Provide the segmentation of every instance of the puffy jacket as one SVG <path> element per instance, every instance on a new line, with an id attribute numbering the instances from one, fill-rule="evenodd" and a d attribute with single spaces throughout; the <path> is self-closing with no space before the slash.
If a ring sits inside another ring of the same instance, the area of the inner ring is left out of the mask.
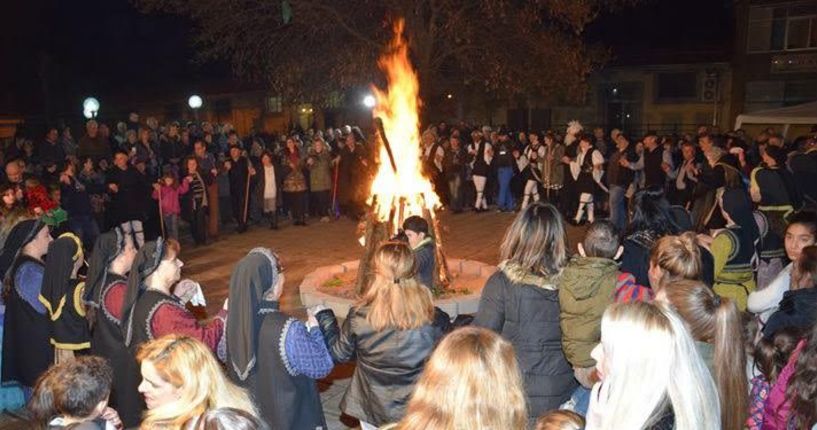
<path id="1" fill-rule="evenodd" d="M 533 419 L 545 412 L 555 409 L 569 398 L 578 384 L 573 376 L 573 369 L 565 358 L 561 343 L 562 334 L 559 323 L 560 310 L 557 283 L 553 280 L 528 273 L 515 266 L 503 263 L 498 271 L 489 278 L 484 288 L 473 324 L 493 330 L 511 343 L 514 347 L 523 376 L 528 406 L 529 417 Z"/>
<path id="2" fill-rule="evenodd" d="M 613 302 L 619 272 L 616 262 L 610 259 L 575 256 L 564 270 L 559 284 L 560 322 L 562 333 L 562 346 L 567 359 L 574 367 L 590 367 L 596 364 L 589 354 L 600 340 L 601 332 L 601 318 L 607 306 Z"/>
<path id="3" fill-rule="evenodd" d="M 340 407 L 343 412 L 360 420 L 378 426 L 398 421 L 402 418 L 416 382 L 424 368 L 425 362 L 442 336 L 449 322 L 444 313 L 437 309 L 433 323 L 415 329 L 405 330 L 390 329 L 375 331 L 366 319 L 369 307 L 351 307 L 340 330 L 334 312 L 329 309 L 319 312 L 316 316 L 330 353 L 336 363 L 346 362 L 356 358 L 356 365 L 352 380 L 340 403 Z"/>

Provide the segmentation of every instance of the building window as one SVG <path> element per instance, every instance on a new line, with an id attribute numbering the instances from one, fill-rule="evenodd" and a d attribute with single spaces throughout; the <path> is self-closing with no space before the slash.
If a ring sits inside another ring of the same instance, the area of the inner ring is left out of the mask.
<path id="1" fill-rule="evenodd" d="M 805 4 L 779 7 L 752 7 L 749 12 L 747 46 L 747 52 L 792 51 L 810 49 L 817 49 L 817 4 L 810 2 Z"/>
<path id="2" fill-rule="evenodd" d="M 283 110 L 282 101 L 281 97 L 272 96 L 267 98 L 267 111 L 270 113 L 281 113 Z"/>
<path id="3" fill-rule="evenodd" d="M 655 98 L 657 102 L 673 102 L 689 100 L 693 100 L 697 98 L 697 91 L 698 85 L 696 72 L 663 72 L 656 74 L 656 87 Z"/>

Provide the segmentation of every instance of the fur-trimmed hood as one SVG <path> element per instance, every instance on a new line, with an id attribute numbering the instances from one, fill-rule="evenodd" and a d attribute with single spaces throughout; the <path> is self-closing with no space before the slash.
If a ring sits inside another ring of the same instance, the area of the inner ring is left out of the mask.
<path id="1" fill-rule="evenodd" d="M 549 277 L 535 274 L 517 264 L 504 261 L 499 264 L 498 268 L 507 276 L 510 281 L 514 283 L 531 285 L 548 290 L 558 290 L 558 279 L 560 275 Z"/>

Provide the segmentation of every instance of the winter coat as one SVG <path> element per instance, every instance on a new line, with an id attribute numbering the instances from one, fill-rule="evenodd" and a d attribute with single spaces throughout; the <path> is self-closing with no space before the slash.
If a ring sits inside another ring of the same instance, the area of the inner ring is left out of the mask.
<path id="1" fill-rule="evenodd" d="M 340 408 L 344 413 L 376 426 L 398 421 L 402 418 L 416 382 L 423 370 L 426 361 L 443 333 L 448 321 L 443 312 L 436 310 L 434 323 L 407 330 L 387 329 L 379 331 L 374 330 L 367 320 L 369 308 L 352 306 L 340 330 L 333 310 L 320 311 L 316 316 L 334 362 L 346 362 L 356 358 L 357 363 L 351 382 L 340 403 Z"/>
<path id="2" fill-rule="evenodd" d="M 417 263 L 417 277 L 423 285 L 430 289 L 434 289 L 434 275 L 436 271 L 436 263 L 435 259 L 436 249 L 436 245 L 431 237 L 427 237 L 413 250 Z"/>
<path id="3" fill-rule="evenodd" d="M 574 367 L 590 367 L 595 365 L 595 361 L 590 355 L 591 351 L 600 340 L 601 334 L 601 318 L 607 306 L 613 302 L 619 273 L 617 264 L 613 259 L 593 258 L 575 256 L 564 270 L 559 284 L 560 324 L 562 332 L 562 344 L 565 356 Z"/>
<path id="4" fill-rule="evenodd" d="M 787 423 L 791 410 L 791 401 L 786 395 L 791 379 L 794 375 L 800 354 L 807 344 L 806 339 L 800 341 L 795 349 L 790 356 L 788 362 L 780 372 L 777 379 L 773 385 L 766 401 L 764 413 L 763 430 L 787 430 Z"/>
<path id="5" fill-rule="evenodd" d="M 157 200 L 161 197 L 160 203 L 163 215 L 169 215 L 173 214 L 178 215 L 181 213 L 180 202 L 180 196 L 187 193 L 190 185 L 186 178 L 177 186 L 160 185 L 161 193 L 154 189 L 152 193 L 152 198 Z"/>
<path id="6" fill-rule="evenodd" d="M 333 173 L 331 155 L 325 150 L 319 154 L 311 150 L 311 152 L 308 159 L 313 160 L 311 165 L 308 165 L 309 173 L 310 190 L 313 192 L 332 190 Z"/>
<path id="7" fill-rule="evenodd" d="M 490 329 L 500 334 L 514 346 L 525 386 L 529 417 L 534 419 L 543 413 L 557 408 L 568 399 L 578 385 L 573 376 L 573 370 L 562 352 L 562 336 L 559 320 L 560 315 L 557 279 L 550 279 L 532 274 L 511 264 L 502 263 L 499 271 L 490 277 L 482 291 L 479 307 L 473 325 Z"/>
<path id="8" fill-rule="evenodd" d="M 804 329 L 810 328 L 814 323 L 817 316 L 815 311 L 817 308 L 817 285 L 809 288 L 803 288 L 796 290 L 790 290 L 785 292 L 777 310 L 768 319 L 766 324 L 763 329 L 763 336 L 770 340 L 778 330 L 788 327 L 794 327 Z"/>

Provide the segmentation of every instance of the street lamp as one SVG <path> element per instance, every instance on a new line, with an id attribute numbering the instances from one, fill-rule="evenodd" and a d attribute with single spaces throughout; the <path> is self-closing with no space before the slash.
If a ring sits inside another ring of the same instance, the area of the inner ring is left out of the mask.
<path id="1" fill-rule="evenodd" d="M 364 97 L 362 101 L 362 102 L 364 106 L 370 109 L 374 107 L 376 103 L 376 100 L 374 96 L 370 94 L 369 94 L 365 96 Z"/>
<path id="2" fill-rule="evenodd" d="M 100 103 L 96 98 L 92 97 L 87 97 L 83 102 L 83 114 L 86 119 L 90 119 L 95 118 L 100 108 Z"/>
<path id="3" fill-rule="evenodd" d="M 188 104 L 191 109 L 198 109 L 203 105 L 203 101 L 201 97 L 197 95 L 191 95 L 188 100 Z"/>
<path id="4" fill-rule="evenodd" d="M 189 97 L 188 101 L 188 105 L 193 111 L 196 122 L 198 122 L 198 110 L 203 104 L 202 98 L 198 95 L 194 94 Z"/>

